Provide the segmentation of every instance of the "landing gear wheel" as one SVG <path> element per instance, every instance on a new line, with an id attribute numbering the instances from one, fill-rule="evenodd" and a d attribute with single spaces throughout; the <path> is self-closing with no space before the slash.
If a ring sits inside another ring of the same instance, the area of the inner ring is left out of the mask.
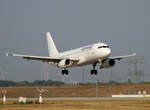
<path id="1" fill-rule="evenodd" d="M 65 74 L 65 70 L 62 70 L 61 74 L 64 75 Z"/>
<path id="2" fill-rule="evenodd" d="M 69 74 L 68 70 L 62 70 L 62 75 L 68 75 Z"/>
<path id="3" fill-rule="evenodd" d="M 97 70 L 95 68 L 97 64 L 98 63 L 94 63 L 93 66 L 93 70 L 91 70 L 91 75 L 97 75 Z"/>
<path id="4" fill-rule="evenodd" d="M 65 70 L 66 75 L 68 75 L 69 74 L 68 70 Z"/>
<path id="5" fill-rule="evenodd" d="M 97 70 L 93 70 L 95 69 L 91 70 L 91 75 L 97 75 Z"/>

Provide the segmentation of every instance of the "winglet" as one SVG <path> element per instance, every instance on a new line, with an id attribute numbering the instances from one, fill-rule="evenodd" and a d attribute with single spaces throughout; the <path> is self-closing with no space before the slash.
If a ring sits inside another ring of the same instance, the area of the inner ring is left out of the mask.
<path id="1" fill-rule="evenodd" d="M 6 52 L 6 56 L 13 56 L 13 54 L 7 53 Z"/>
<path id="2" fill-rule="evenodd" d="M 133 53 L 133 56 L 136 56 L 136 53 Z"/>

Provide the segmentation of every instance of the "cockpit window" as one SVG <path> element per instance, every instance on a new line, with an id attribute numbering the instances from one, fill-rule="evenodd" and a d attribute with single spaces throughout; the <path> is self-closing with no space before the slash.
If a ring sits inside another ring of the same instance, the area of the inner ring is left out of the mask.
<path id="1" fill-rule="evenodd" d="M 101 48 L 109 48 L 109 46 L 99 46 L 98 48 L 100 49 Z"/>

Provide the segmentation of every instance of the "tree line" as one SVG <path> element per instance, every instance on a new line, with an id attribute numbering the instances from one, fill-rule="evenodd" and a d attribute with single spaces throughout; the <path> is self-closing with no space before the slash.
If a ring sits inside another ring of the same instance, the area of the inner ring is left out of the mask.
<path id="1" fill-rule="evenodd" d="M 15 86 L 58 86 L 65 85 L 65 83 L 61 81 L 57 81 L 47 80 L 49 81 L 41 80 L 36 80 L 32 82 L 26 81 L 14 81 L 4 80 L 0 80 L 0 87 L 8 87 L 12 86 L 10 87 Z"/>

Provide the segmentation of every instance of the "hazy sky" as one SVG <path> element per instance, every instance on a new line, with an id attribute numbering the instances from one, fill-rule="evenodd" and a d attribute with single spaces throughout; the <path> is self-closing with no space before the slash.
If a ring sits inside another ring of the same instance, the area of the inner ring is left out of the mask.
<path id="1" fill-rule="evenodd" d="M 112 51 L 112 56 L 129 54 L 135 52 L 137 53 L 137 58 L 144 56 L 145 60 L 144 64 L 139 65 L 139 69 L 144 70 L 144 80 L 150 80 L 150 74 L 149 70 L 150 60 L 150 49 L 149 51 L 150 43 L 150 0 L 0 0 L 0 71 L 6 73 L 7 79 L 12 80 L 26 80 L 30 81 L 34 80 L 41 79 L 41 73 L 45 72 L 49 72 L 49 79 L 56 80 L 61 80 L 60 69 L 54 68 L 49 65 L 45 65 L 37 61 L 28 61 L 15 57 L 6 57 L 5 54 L 6 52 L 23 54 L 35 55 L 39 55 L 48 56 L 47 45 L 45 34 L 48 31 L 50 31 L 56 44 L 59 51 L 62 51 L 90 44 L 99 41 L 107 43 L 111 47 Z M 95 79 L 100 80 L 106 81 L 110 80 L 110 73 L 112 70 L 114 80 L 126 81 L 130 77 L 128 74 L 128 69 L 133 69 L 133 64 L 128 64 L 123 62 L 119 62 L 113 69 L 99 70 L 98 65 L 97 68 L 100 73 L 97 77 L 90 77 L 90 70 L 93 66 L 84 67 L 85 79 L 86 81 L 90 81 Z M 67 77 L 65 77 L 65 81 L 82 81 L 82 72 L 83 72 L 81 68 L 74 68 L 70 70 L 70 75 Z"/>

